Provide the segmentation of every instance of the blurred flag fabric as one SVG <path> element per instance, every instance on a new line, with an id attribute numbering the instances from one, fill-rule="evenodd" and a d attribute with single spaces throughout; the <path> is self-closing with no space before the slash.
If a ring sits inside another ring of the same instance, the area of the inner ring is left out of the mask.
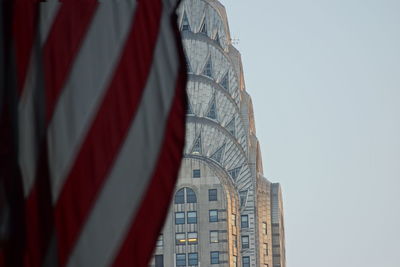
<path id="1" fill-rule="evenodd" d="M 0 230 L 7 228 L 1 236 L 0 266 L 44 266 L 147 266 L 165 218 L 180 166 L 184 143 L 186 99 L 186 73 L 183 51 L 177 25 L 176 9 L 180 0 L 72 0 L 56 1 L 16 0 L 12 1 L 2 0 L 1 12 L 2 18 L 0 55 L 4 56 L 1 62 L 0 127 L 0 195 Z"/>

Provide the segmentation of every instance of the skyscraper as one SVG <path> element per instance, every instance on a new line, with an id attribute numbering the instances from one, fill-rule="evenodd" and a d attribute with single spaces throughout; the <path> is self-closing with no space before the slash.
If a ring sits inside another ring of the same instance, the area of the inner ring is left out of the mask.
<path id="1" fill-rule="evenodd" d="M 164 228 L 158 240 L 151 266 L 234 266 L 285 267 L 284 242 L 272 242 L 284 238 L 283 229 L 283 215 L 281 198 L 273 197 L 277 187 L 280 195 L 279 184 L 272 184 L 264 177 L 260 147 L 256 135 L 255 123 L 251 98 L 246 91 L 240 53 L 232 44 L 225 9 L 217 0 L 184 0 L 179 10 L 179 23 L 187 60 L 188 78 L 187 90 L 189 98 L 187 111 L 186 144 L 179 179 L 176 190 Z M 278 214 L 279 236 L 273 233 L 274 213 Z"/>

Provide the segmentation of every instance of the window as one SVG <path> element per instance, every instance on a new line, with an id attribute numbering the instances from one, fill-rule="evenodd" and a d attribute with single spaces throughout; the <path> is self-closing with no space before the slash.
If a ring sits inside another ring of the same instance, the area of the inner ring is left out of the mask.
<path id="1" fill-rule="evenodd" d="M 240 205 L 243 206 L 246 204 L 247 199 L 247 195 L 248 191 L 246 190 L 242 191 L 239 192 L 240 200 Z"/>
<path id="2" fill-rule="evenodd" d="M 267 224 L 268 223 L 264 222 L 262 224 L 263 230 L 263 232 L 266 236 L 267 234 Z"/>
<path id="3" fill-rule="evenodd" d="M 224 76 L 220 82 L 221 86 L 226 90 L 229 91 L 229 73 L 227 72 Z"/>
<path id="4" fill-rule="evenodd" d="M 211 101 L 208 112 L 207 111 L 206 117 L 216 120 L 217 118 L 217 111 L 215 102 L 215 98 L 214 97 Z"/>
<path id="5" fill-rule="evenodd" d="M 176 266 L 186 266 L 186 254 L 176 254 Z"/>
<path id="6" fill-rule="evenodd" d="M 241 218 L 241 227 L 244 228 L 248 228 L 249 226 L 248 219 L 248 215 L 242 215 Z"/>
<path id="7" fill-rule="evenodd" d="M 191 211 L 187 212 L 187 223 L 189 224 L 193 224 L 197 223 L 197 212 L 195 211 Z"/>
<path id="8" fill-rule="evenodd" d="M 195 169 L 194 168 L 192 177 L 195 178 L 200 178 L 201 176 L 201 174 L 200 169 Z"/>
<path id="9" fill-rule="evenodd" d="M 228 172 L 234 181 L 235 180 L 236 180 L 240 173 L 242 167 L 240 166 L 238 167 L 237 167 L 233 169 L 228 171 Z M 229 131 L 234 135 L 234 127 L 235 127 L 233 123 L 231 126 L 229 126 L 229 124 L 228 123 L 227 129 Z M 242 197 L 241 199 L 241 204 L 242 202 Z M 245 190 L 246 194 L 248 193 Z M 230 127 L 231 128 L 228 128 L 228 126 Z"/>
<path id="10" fill-rule="evenodd" d="M 220 38 L 218 32 L 217 32 L 215 37 L 214 40 L 220 47 L 221 45 Z"/>
<path id="11" fill-rule="evenodd" d="M 193 144 L 193 146 L 191 152 L 193 154 L 201 154 L 202 152 L 202 148 L 201 135 L 199 135 L 195 140 Z M 193 178 L 196 178 L 194 175 Z M 197 177 L 198 178 L 200 178 L 200 176 L 200 175 L 199 176 L 199 177 Z M 200 171 L 199 169 L 199 175 Z"/>
<path id="12" fill-rule="evenodd" d="M 207 31 L 206 22 L 204 19 L 202 25 L 200 29 L 200 33 L 207 35 Z"/>
<path id="13" fill-rule="evenodd" d="M 198 265 L 198 253 L 188 253 L 188 265 L 190 266 L 194 265 Z"/>
<path id="14" fill-rule="evenodd" d="M 177 233 L 175 234 L 176 238 L 176 245 L 185 245 L 186 243 L 186 238 L 185 233 Z"/>
<path id="15" fill-rule="evenodd" d="M 214 251 L 210 253 L 210 256 L 211 264 L 219 264 L 219 253 L 218 251 Z"/>
<path id="16" fill-rule="evenodd" d="M 196 195 L 194 191 L 190 188 L 181 188 L 175 195 L 175 199 L 174 203 L 177 204 L 181 204 L 185 203 L 185 192 L 186 194 L 186 202 L 189 203 L 196 203 L 197 201 Z"/>
<path id="17" fill-rule="evenodd" d="M 249 236 L 242 236 L 242 247 L 243 249 L 248 248 L 249 248 Z"/>
<path id="18" fill-rule="evenodd" d="M 219 241 L 218 231 L 210 231 L 210 243 L 218 243 Z"/>
<path id="19" fill-rule="evenodd" d="M 237 256 L 233 256 L 233 267 L 238 267 L 237 260 Z"/>
<path id="20" fill-rule="evenodd" d="M 175 224 L 184 224 L 185 222 L 185 213 L 183 212 L 176 212 L 175 215 Z"/>
<path id="21" fill-rule="evenodd" d="M 217 201 L 217 189 L 210 189 L 208 190 L 209 196 L 209 201 Z"/>
<path id="22" fill-rule="evenodd" d="M 233 118 L 225 127 L 233 136 L 237 136 L 234 134 L 236 133 L 235 124 L 235 117 L 233 117 Z M 236 168 L 233 170 L 229 171 L 229 173 L 234 180 L 237 178 L 238 172 L 241 169 L 236 170 L 238 171 L 234 170 L 238 168 Z M 235 172 L 232 172 L 233 171 Z"/>
<path id="23" fill-rule="evenodd" d="M 186 188 L 186 199 L 187 203 L 196 203 L 197 201 L 195 192 L 191 189 L 190 188 Z"/>
<path id="24" fill-rule="evenodd" d="M 223 156 L 225 148 L 225 144 L 224 144 L 215 152 L 210 157 L 210 158 L 218 162 L 218 163 L 222 163 Z"/>
<path id="25" fill-rule="evenodd" d="M 163 260 L 163 255 L 155 255 L 155 267 L 164 267 Z"/>
<path id="26" fill-rule="evenodd" d="M 183 204 L 184 202 L 184 188 L 180 189 L 180 190 L 176 192 L 175 196 L 175 200 L 174 203 L 177 204 Z"/>
<path id="27" fill-rule="evenodd" d="M 264 255 L 266 255 L 267 257 L 268 253 L 268 244 L 266 243 L 263 244 L 263 249 Z"/>
<path id="28" fill-rule="evenodd" d="M 188 235 L 188 244 L 197 244 L 198 242 L 198 237 L 197 232 L 189 232 Z"/>
<path id="29" fill-rule="evenodd" d="M 163 247 L 163 234 L 160 234 L 157 240 L 156 246 L 159 247 Z"/>
<path id="30" fill-rule="evenodd" d="M 181 26 L 181 31 L 188 31 L 192 30 L 190 28 L 189 22 L 187 17 L 186 12 L 184 12 Z"/>
<path id="31" fill-rule="evenodd" d="M 232 225 L 236 226 L 237 225 L 236 220 L 236 214 L 233 214 L 231 215 Z"/>
<path id="32" fill-rule="evenodd" d="M 204 67 L 202 74 L 211 78 L 212 78 L 212 68 L 211 57 L 209 57 Z"/>
<path id="33" fill-rule="evenodd" d="M 209 222 L 218 222 L 218 211 L 216 210 L 210 210 L 209 213 Z"/>
<path id="34" fill-rule="evenodd" d="M 238 247 L 237 244 L 237 236 L 235 235 L 233 235 L 233 239 L 234 247 L 237 248 Z"/>
<path id="35" fill-rule="evenodd" d="M 250 267 L 250 257 L 246 256 L 242 258 L 242 267 Z"/>

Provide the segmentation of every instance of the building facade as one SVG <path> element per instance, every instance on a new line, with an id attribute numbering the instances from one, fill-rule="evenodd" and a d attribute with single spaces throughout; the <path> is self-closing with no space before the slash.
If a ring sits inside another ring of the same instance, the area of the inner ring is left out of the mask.
<path id="1" fill-rule="evenodd" d="M 257 138 L 251 98 L 246 91 L 240 54 L 232 45 L 225 8 L 216 0 L 183 0 L 179 10 L 179 23 L 187 61 L 188 79 L 187 92 L 189 97 L 188 102 L 186 133 L 186 144 L 179 178 L 164 228 L 158 240 L 151 266 L 162 267 L 186 266 L 281 267 L 285 266 L 284 242 L 279 242 L 279 262 L 273 260 L 278 258 L 274 241 L 273 223 L 274 218 L 272 214 L 276 207 L 281 210 L 277 213 L 283 218 L 281 198 L 275 200 L 273 191 L 276 186 L 264 178 L 260 148 Z M 279 219 L 279 238 L 284 239 L 283 219 Z"/>

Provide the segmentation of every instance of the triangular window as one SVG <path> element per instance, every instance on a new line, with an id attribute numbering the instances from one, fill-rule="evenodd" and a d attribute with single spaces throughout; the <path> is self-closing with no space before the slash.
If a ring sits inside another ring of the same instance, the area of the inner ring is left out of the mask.
<path id="1" fill-rule="evenodd" d="M 225 128 L 234 136 L 235 136 L 235 118 L 233 118 L 226 126 Z"/>
<path id="2" fill-rule="evenodd" d="M 220 82 L 220 85 L 225 89 L 228 91 L 229 91 L 229 72 L 227 72 L 224 76 Z"/>
<path id="3" fill-rule="evenodd" d="M 207 35 L 207 29 L 206 22 L 204 19 L 203 22 L 200 28 L 200 33 Z"/>
<path id="4" fill-rule="evenodd" d="M 191 104 L 188 98 L 187 103 L 187 110 L 186 114 L 193 115 L 194 115 L 193 108 L 192 110 Z"/>
<path id="5" fill-rule="evenodd" d="M 229 175 L 231 176 L 233 180 L 236 180 L 238 177 L 240 173 L 242 167 L 240 166 L 228 171 Z"/>
<path id="6" fill-rule="evenodd" d="M 181 31 L 191 31 L 190 25 L 187 17 L 186 12 L 184 12 L 183 15 L 181 27 Z"/>
<path id="7" fill-rule="evenodd" d="M 223 144 L 220 148 L 215 151 L 214 154 L 212 154 L 210 158 L 218 162 L 218 163 L 222 163 L 222 159 L 225 148 L 225 144 Z"/>
<path id="8" fill-rule="evenodd" d="M 217 119 L 217 113 L 215 99 L 215 95 L 211 100 L 211 102 L 209 106 L 209 109 L 206 115 L 206 117 L 216 120 L 214 119 Z"/>
<path id="9" fill-rule="evenodd" d="M 191 65 L 190 67 L 190 62 L 186 54 L 185 55 L 185 60 L 186 64 L 187 72 L 192 72 Z"/>
<path id="10" fill-rule="evenodd" d="M 193 147 L 191 153 L 194 154 L 202 154 L 202 148 L 201 135 L 199 135 L 195 141 L 193 145 Z"/>
<path id="11" fill-rule="evenodd" d="M 220 47 L 221 45 L 220 38 L 218 32 L 217 32 L 215 37 L 214 40 Z"/>
<path id="12" fill-rule="evenodd" d="M 240 199 L 240 203 L 241 207 L 242 207 L 246 204 L 248 192 L 247 190 L 243 190 L 245 191 L 240 191 L 239 193 Z"/>
<path id="13" fill-rule="evenodd" d="M 209 57 L 204 67 L 202 74 L 211 78 L 212 78 L 212 66 L 211 57 Z"/>

